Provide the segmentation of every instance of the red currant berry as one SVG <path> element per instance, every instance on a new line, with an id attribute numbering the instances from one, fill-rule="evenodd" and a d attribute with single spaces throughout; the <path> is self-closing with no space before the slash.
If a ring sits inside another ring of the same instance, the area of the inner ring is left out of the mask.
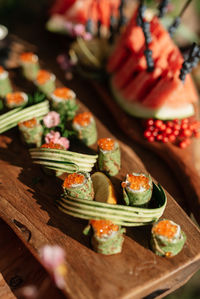
<path id="1" fill-rule="evenodd" d="M 158 141 L 162 141 L 163 137 L 163 135 L 162 134 L 158 134 L 156 137 L 157 142 Z"/>
<path id="2" fill-rule="evenodd" d="M 149 136 L 147 140 L 150 142 L 154 142 L 155 141 L 155 137 L 154 136 L 150 136 L 150 138 Z"/>
<path id="3" fill-rule="evenodd" d="M 145 138 L 147 138 L 151 136 L 152 134 L 152 132 L 148 130 L 145 130 L 144 135 Z"/>
<path id="4" fill-rule="evenodd" d="M 169 135 L 172 133 L 172 129 L 169 127 L 167 127 L 165 131 L 166 134 Z"/>
<path id="5" fill-rule="evenodd" d="M 169 142 L 169 138 L 166 136 L 164 136 L 162 142 L 165 143 Z"/>
<path id="6" fill-rule="evenodd" d="M 163 126 L 163 121 L 161 120 L 157 120 L 155 121 L 155 125 L 157 128 L 161 128 L 162 124 Z"/>
<path id="7" fill-rule="evenodd" d="M 146 123 L 148 127 L 149 126 L 152 126 L 154 124 L 154 120 L 152 119 L 148 119 Z"/>
<path id="8" fill-rule="evenodd" d="M 173 134 L 172 134 L 168 136 L 170 142 L 174 142 L 176 140 L 176 136 Z"/>

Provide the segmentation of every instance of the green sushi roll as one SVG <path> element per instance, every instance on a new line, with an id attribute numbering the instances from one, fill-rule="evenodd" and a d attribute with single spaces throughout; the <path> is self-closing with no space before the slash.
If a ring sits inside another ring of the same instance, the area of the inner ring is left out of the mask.
<path id="1" fill-rule="evenodd" d="M 124 200 L 127 205 L 141 207 L 147 207 L 150 200 L 152 196 L 153 185 L 151 177 L 149 175 L 138 173 L 134 173 L 130 174 L 127 174 L 125 181 L 122 184 Z"/>
<path id="2" fill-rule="evenodd" d="M 32 81 L 36 79 L 37 75 L 38 72 L 40 68 L 37 55 L 34 54 L 30 52 L 25 52 L 20 55 L 20 62 L 22 69 L 23 74 L 25 78 Z"/>
<path id="3" fill-rule="evenodd" d="M 51 106 L 53 110 L 58 112 L 60 115 L 64 115 L 65 116 L 67 120 L 72 120 L 74 117 L 78 108 L 78 106 L 76 102 L 76 94 L 70 89 L 66 87 L 59 87 L 61 88 L 56 88 L 52 94 L 50 96 Z"/>
<path id="4" fill-rule="evenodd" d="M 121 155 L 119 145 L 116 141 L 110 138 L 103 138 L 98 140 L 98 152 L 99 150 L 98 164 L 99 170 L 106 173 L 107 175 L 111 176 L 115 176 L 119 172 L 121 165 Z"/>
<path id="5" fill-rule="evenodd" d="M 91 178 L 89 174 L 90 173 L 76 172 L 78 173 L 69 174 L 66 178 L 63 184 L 64 196 L 64 197 L 68 197 L 76 199 L 77 198 L 82 199 L 93 200 L 94 198 L 94 192 Z"/>
<path id="6" fill-rule="evenodd" d="M 103 254 L 106 255 L 110 255 L 120 253 L 122 250 L 122 246 L 124 241 L 124 237 L 123 234 L 126 230 L 119 226 L 114 224 L 109 220 L 92 220 L 91 219 L 90 224 L 92 227 L 93 231 L 93 235 L 91 241 L 92 246 L 95 252 Z"/>
<path id="7" fill-rule="evenodd" d="M 95 143 L 97 139 L 97 133 L 96 124 L 91 112 L 86 112 L 78 114 L 77 114 L 73 120 L 72 126 L 74 130 L 78 133 L 78 138 L 85 144 L 89 146 Z"/>
<path id="8" fill-rule="evenodd" d="M 49 96 L 55 89 L 55 82 L 56 78 L 55 75 L 45 70 L 39 70 L 36 77 L 35 83 L 39 90 L 45 94 Z"/>
<path id="9" fill-rule="evenodd" d="M 19 107 L 24 106 L 26 105 L 28 101 L 28 97 L 26 93 L 22 92 L 14 92 L 12 93 L 8 93 L 5 98 L 5 104 L 7 108 L 11 109 Z"/>
<path id="10" fill-rule="evenodd" d="M 40 147 L 42 142 L 43 128 L 38 119 L 34 118 L 23 122 L 20 122 L 18 126 L 21 134 L 22 141 L 30 147 Z"/>
<path id="11" fill-rule="evenodd" d="M 11 93 L 12 91 L 12 89 L 8 74 L 8 72 L 4 70 L 4 68 L 0 66 L 0 97 L 2 97 L 2 98 L 6 96 L 6 94 Z"/>
<path id="12" fill-rule="evenodd" d="M 186 236 L 184 232 L 181 229 L 179 225 L 170 220 L 164 219 L 163 219 L 154 224 L 152 228 L 151 235 L 151 246 L 153 251 L 159 256 L 172 257 L 178 254 L 182 249 L 184 245 L 186 240 Z"/>

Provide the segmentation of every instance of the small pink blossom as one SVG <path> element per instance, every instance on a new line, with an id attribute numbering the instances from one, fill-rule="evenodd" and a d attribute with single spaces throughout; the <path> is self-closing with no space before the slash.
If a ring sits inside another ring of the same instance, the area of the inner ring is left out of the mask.
<path id="1" fill-rule="evenodd" d="M 70 144 L 69 140 L 67 138 L 63 137 L 62 137 L 57 140 L 57 144 L 59 144 L 65 148 L 67 150 L 69 148 Z"/>
<path id="2" fill-rule="evenodd" d="M 50 111 L 43 119 L 44 124 L 47 128 L 51 128 L 57 126 L 60 122 L 60 115 L 56 112 L 54 111 Z"/>
<path id="3" fill-rule="evenodd" d="M 91 40 L 92 38 L 92 37 L 91 33 L 87 32 L 85 32 L 83 36 L 83 39 L 87 41 Z"/>
<path id="4" fill-rule="evenodd" d="M 67 31 L 68 31 L 71 35 L 73 30 L 73 26 L 72 22 L 67 22 L 67 20 L 64 24 L 65 27 Z"/>
<path id="5" fill-rule="evenodd" d="M 60 137 L 60 133 L 57 131 L 53 131 L 53 130 L 49 132 L 45 137 L 45 142 L 48 143 L 52 142 L 54 143 L 58 143 L 58 141 Z"/>
<path id="6" fill-rule="evenodd" d="M 65 288 L 65 279 L 67 271 L 67 270 L 65 262 L 65 251 L 60 247 L 56 245 L 55 246 L 45 245 L 40 251 L 40 255 L 42 262 L 46 269 L 50 272 L 55 283 L 57 287 L 61 289 Z"/>
<path id="7" fill-rule="evenodd" d="M 73 31 L 74 35 L 77 36 L 83 36 L 85 32 L 85 26 L 82 24 L 76 24 L 75 26 L 74 24 Z"/>

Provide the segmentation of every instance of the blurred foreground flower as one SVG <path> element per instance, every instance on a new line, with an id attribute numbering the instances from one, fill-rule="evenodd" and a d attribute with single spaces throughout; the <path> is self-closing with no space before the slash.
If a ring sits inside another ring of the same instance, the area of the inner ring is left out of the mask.
<path id="1" fill-rule="evenodd" d="M 51 128 L 57 126 L 60 122 L 60 115 L 56 112 L 54 111 L 50 111 L 43 119 L 44 124 L 47 128 Z"/>
<path id="2" fill-rule="evenodd" d="M 41 260 L 44 266 L 50 273 L 51 274 L 56 286 L 61 289 L 65 289 L 66 284 L 65 281 L 66 276 L 67 272 L 67 268 L 65 262 L 65 251 L 60 247 L 56 245 L 54 246 L 46 245 L 40 250 L 40 254 Z"/>

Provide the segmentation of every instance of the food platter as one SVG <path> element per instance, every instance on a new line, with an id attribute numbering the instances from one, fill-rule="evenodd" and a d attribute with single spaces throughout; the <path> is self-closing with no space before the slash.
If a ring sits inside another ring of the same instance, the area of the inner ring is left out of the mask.
<path id="1" fill-rule="evenodd" d="M 171 196 L 167 192 L 168 203 L 163 216 L 178 222 L 187 235 L 187 241 L 181 253 L 173 258 L 167 259 L 156 256 L 149 248 L 150 227 L 128 228 L 122 253 L 117 255 L 105 256 L 93 252 L 90 247 L 89 239 L 81 233 L 88 222 L 71 217 L 59 211 L 55 202 L 60 197 L 62 180 L 58 178 L 46 176 L 39 167 L 32 164 L 28 151 L 22 144 L 15 129 L 7 133 L 2 134 L 0 138 L 1 167 L 0 206 L 0 214 L 2 218 L 14 231 L 34 255 L 38 256 L 38 250 L 45 244 L 58 244 L 66 250 L 68 272 L 66 281 L 68 298 L 111 298 L 115 297 L 128 298 L 139 298 L 150 295 L 154 297 L 163 296 L 187 281 L 190 277 L 200 266 L 200 235 L 199 231 Z M 120 187 L 120 183 L 128 171 L 147 172 L 142 163 L 132 148 L 135 145 L 130 146 L 119 140 L 122 156 L 122 168 L 119 174 L 112 181 L 117 191 Z M 113 137 L 113 133 L 96 117 L 99 138 L 107 136 Z M 93 100 L 91 96 L 90 101 L 93 114 L 99 116 L 98 106 L 91 105 Z M 84 111 L 89 109 L 81 102 L 80 110 Z M 11 74 L 15 82 L 16 71 Z M 59 75 L 59 71 L 54 68 L 55 73 Z M 92 149 L 96 150 L 97 146 L 95 144 Z M 81 83 L 76 82 L 80 89 Z M 48 67 L 51 61 L 47 61 Z M 25 89 L 29 89 L 28 84 Z M 85 102 L 90 100 L 85 98 Z M 24 82 L 20 83 L 25 86 Z"/>

